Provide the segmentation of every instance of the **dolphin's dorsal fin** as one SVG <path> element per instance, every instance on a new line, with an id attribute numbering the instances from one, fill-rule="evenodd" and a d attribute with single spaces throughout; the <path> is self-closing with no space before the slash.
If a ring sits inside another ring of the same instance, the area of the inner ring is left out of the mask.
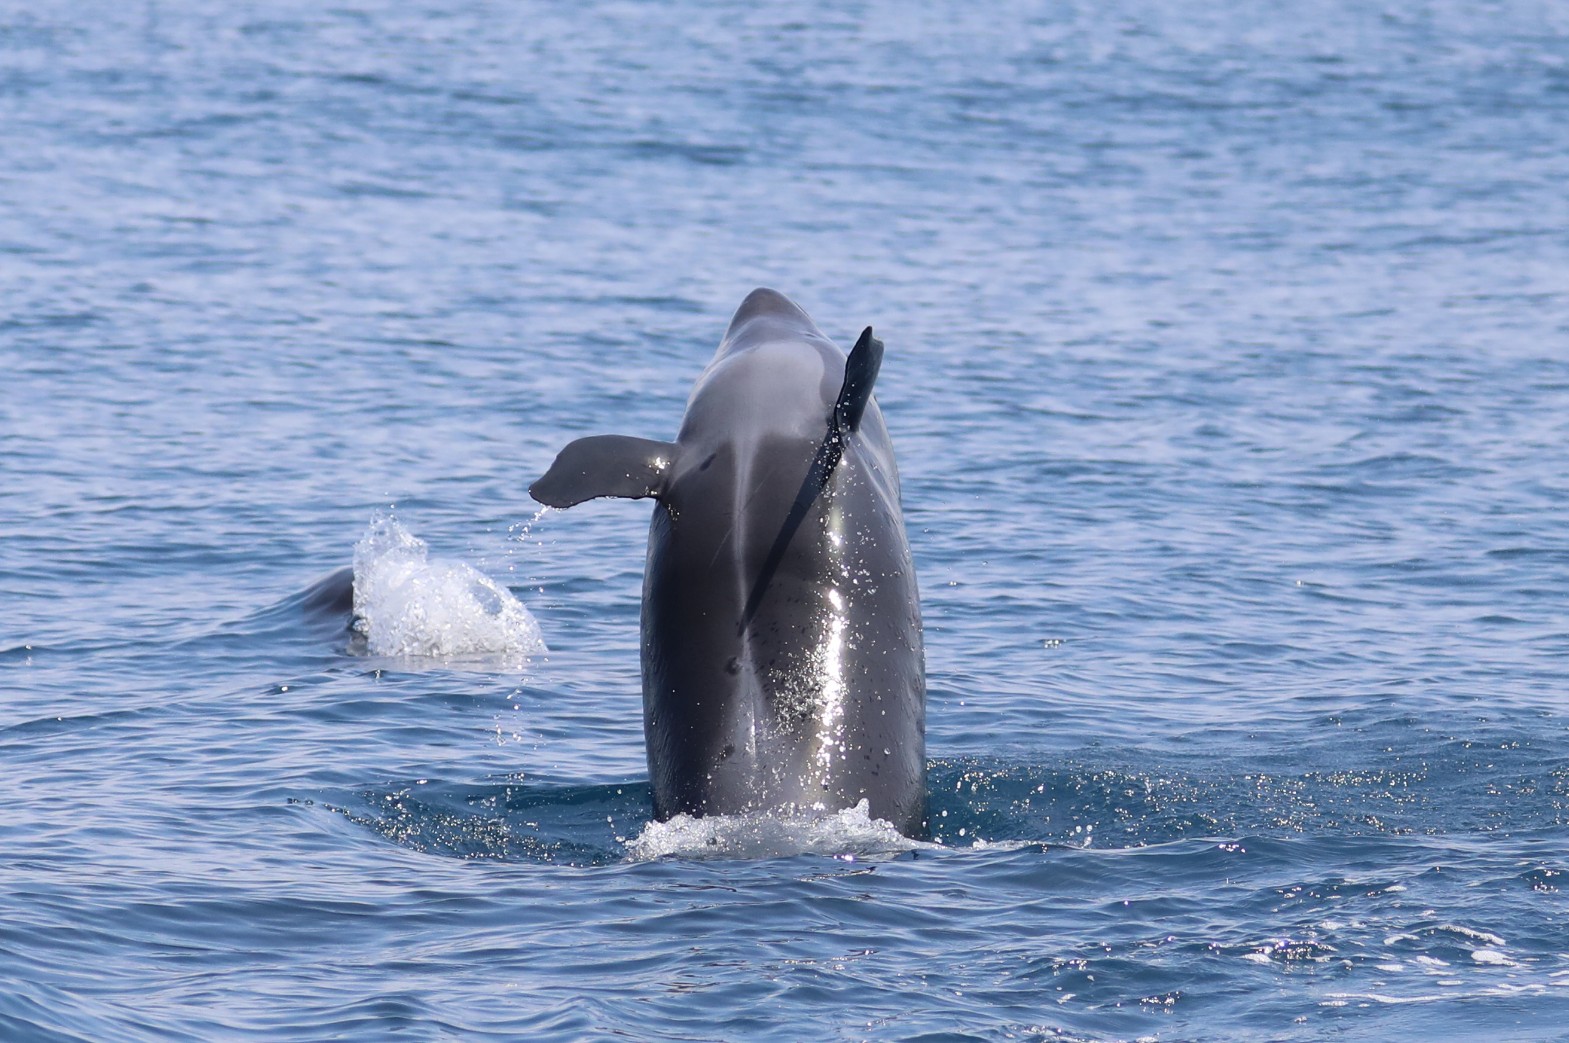
<path id="1" fill-rule="evenodd" d="M 859 337 L 846 362 L 844 381 L 834 408 L 833 425 L 836 433 L 841 437 L 857 431 L 879 372 L 883 354 L 883 343 L 873 336 L 873 329 L 868 325 Z"/>
<path id="2" fill-rule="evenodd" d="M 738 632 L 744 632 L 753 619 L 790 543 L 813 504 L 827 486 L 838 463 L 842 459 L 849 436 L 858 431 L 882 362 L 883 343 L 873 336 L 873 328 L 868 326 L 860 336 L 846 361 L 845 378 L 829 420 L 825 437 L 818 446 L 804 479 L 753 585 L 738 625 Z"/>
<path id="3" fill-rule="evenodd" d="M 535 500 L 552 507 L 565 508 L 596 497 L 644 498 L 661 496 L 678 451 L 676 443 L 616 435 L 598 435 L 575 440 L 563 448 L 545 474 L 530 486 L 529 493 Z"/>

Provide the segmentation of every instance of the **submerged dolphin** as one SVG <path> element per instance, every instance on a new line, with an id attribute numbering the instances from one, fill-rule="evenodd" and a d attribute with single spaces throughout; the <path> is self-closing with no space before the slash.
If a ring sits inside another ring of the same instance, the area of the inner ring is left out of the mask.
<path id="1" fill-rule="evenodd" d="M 797 305 L 773 290 L 757 289 L 741 303 L 719 348 L 693 390 L 675 443 L 604 434 L 568 444 L 529 492 L 541 503 L 562 508 L 599 496 L 654 498 L 642 603 L 642 669 L 645 731 L 656 818 L 778 810 L 839 810 L 867 800 L 871 814 L 914 836 L 925 832 L 924 663 L 917 585 L 901 516 L 899 482 L 892 446 L 872 392 L 883 347 L 867 327 L 847 359 Z"/>

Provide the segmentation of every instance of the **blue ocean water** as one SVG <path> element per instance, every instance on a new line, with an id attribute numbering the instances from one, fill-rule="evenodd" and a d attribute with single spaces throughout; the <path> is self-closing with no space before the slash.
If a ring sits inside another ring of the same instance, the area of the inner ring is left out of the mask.
<path id="1" fill-rule="evenodd" d="M 529 3 L 3 3 L 0 13 L 0 1032 L 4 1040 L 633 1039 L 1569 1039 L 1569 9 L 1545 2 L 951 4 Z M 790 293 L 844 346 L 869 323 L 888 344 L 877 394 L 897 446 L 926 622 L 933 843 L 907 843 L 863 819 L 650 826 L 639 704 L 637 616 L 647 505 L 597 502 L 541 515 L 524 490 L 569 438 L 607 430 L 667 439 L 735 304 L 757 284 Z M 357 580 L 366 623 L 349 631 L 348 588 Z"/>

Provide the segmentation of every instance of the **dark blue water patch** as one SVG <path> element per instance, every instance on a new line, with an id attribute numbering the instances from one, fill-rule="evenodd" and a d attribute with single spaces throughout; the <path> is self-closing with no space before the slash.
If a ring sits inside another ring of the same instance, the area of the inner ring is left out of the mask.
<path id="1" fill-rule="evenodd" d="M 630 158 L 661 160 L 671 158 L 697 165 L 727 167 L 744 164 L 748 156 L 747 149 L 738 146 L 658 140 L 641 140 L 618 147 L 627 149 Z"/>
<path id="2" fill-rule="evenodd" d="M 418 779 L 409 783 L 368 789 L 340 798 L 322 798 L 322 806 L 396 844 L 420 852 L 464 859 L 486 859 L 580 866 L 600 865 L 626 857 L 625 844 L 648 818 L 652 795 L 646 781 L 586 786 L 564 786 L 517 781 L 477 786 Z"/>
<path id="3" fill-rule="evenodd" d="M 103 322 L 106 317 L 95 311 L 81 311 L 77 312 L 51 312 L 27 315 L 0 320 L 0 333 L 43 331 L 45 332 L 79 330 L 91 327 Z"/>
<path id="4" fill-rule="evenodd" d="M 935 762 L 930 775 L 934 832 L 955 843 L 960 829 L 989 840 L 1015 839 L 1085 846 L 1137 846 L 1191 837 L 1323 833 L 1347 836 L 1481 834 L 1521 839 L 1550 836 L 1569 821 L 1569 739 L 1560 728 L 1544 734 L 1528 719 L 1497 723 L 1336 718 L 1304 735 L 1300 725 L 1271 724 L 1267 713 L 1240 729 L 1198 733 L 1160 749 L 1066 751 L 1044 764 L 968 758 Z M 1292 745 L 1274 751 L 1259 739 L 1283 726 L 1299 737 Z"/>
<path id="5" fill-rule="evenodd" d="M 1268 838 L 1335 837 L 1349 844 L 1399 837 L 1495 837 L 1515 847 L 1551 837 L 1569 821 L 1569 753 L 1562 738 L 1546 741 L 1509 728 L 1491 729 L 1485 738 L 1462 739 L 1407 720 L 1349 727 L 1338 741 L 1294 747 L 1292 754 L 1102 750 L 1072 752 L 1043 764 L 974 757 L 934 760 L 929 769 L 930 836 L 952 849 L 1007 842 L 1101 850 L 1165 845 L 1188 840 L 1214 843 L 1247 837 L 1257 846 Z M 450 857 L 597 866 L 626 856 L 626 843 L 647 823 L 650 805 L 646 780 L 583 786 L 515 780 L 474 785 L 428 780 L 371 788 L 343 797 L 321 797 L 321 803 L 396 844 Z"/>

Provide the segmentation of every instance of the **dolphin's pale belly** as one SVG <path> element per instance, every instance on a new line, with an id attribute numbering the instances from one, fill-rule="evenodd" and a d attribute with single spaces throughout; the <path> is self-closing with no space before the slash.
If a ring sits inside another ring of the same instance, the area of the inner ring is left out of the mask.
<path id="1" fill-rule="evenodd" d="M 657 815 L 731 813 L 792 807 L 838 809 L 867 799 L 872 814 L 911 832 L 918 829 L 924 812 L 924 687 L 917 591 L 897 506 L 888 502 L 889 483 L 877 478 L 861 452 L 849 452 L 784 549 L 776 569 L 765 575 L 767 560 L 809 465 L 813 446 L 808 442 L 792 448 L 773 444 L 741 462 L 721 448 L 706 470 L 697 469 L 674 482 L 651 525 L 643 614 L 645 721 Z M 749 474 L 759 459 L 768 461 L 768 474 Z"/>

